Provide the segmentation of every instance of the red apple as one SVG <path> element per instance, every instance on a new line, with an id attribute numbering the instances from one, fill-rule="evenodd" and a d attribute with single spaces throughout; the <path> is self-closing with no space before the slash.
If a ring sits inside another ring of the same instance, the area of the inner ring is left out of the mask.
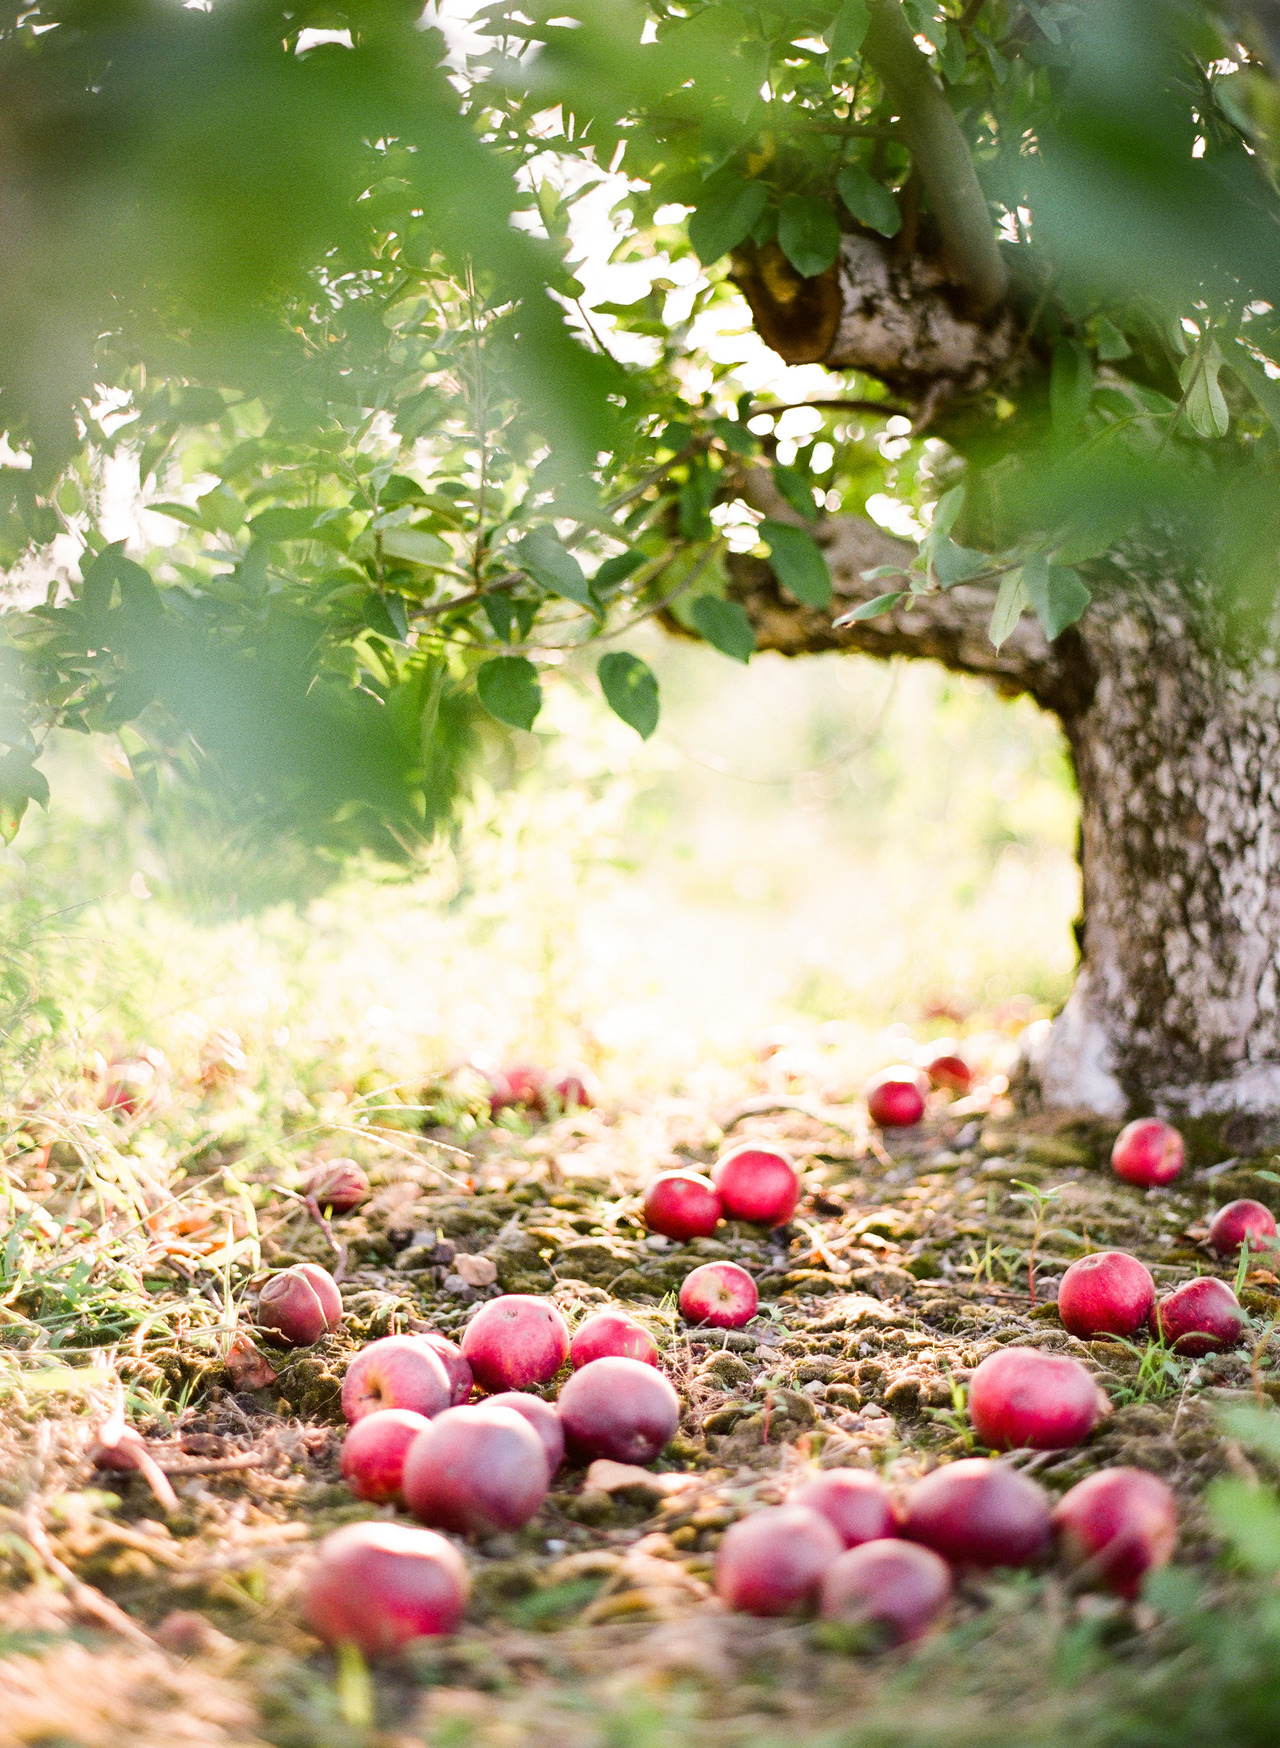
<path id="1" fill-rule="evenodd" d="M 711 1178 L 719 1193 L 725 1214 L 729 1217 L 772 1227 L 783 1225 L 790 1220 L 799 1198 L 799 1179 L 790 1157 L 779 1148 L 759 1143 L 746 1142 L 721 1155 L 712 1169 Z"/>
<path id="2" fill-rule="evenodd" d="M 633 1358 L 612 1356 L 594 1360 L 576 1371 L 560 1391 L 558 1408 L 570 1452 L 582 1459 L 605 1457 L 624 1463 L 647 1464 L 654 1460 L 674 1435 L 680 1419 L 680 1401 L 670 1382 L 650 1364 Z"/>
<path id="3" fill-rule="evenodd" d="M 981 1459 L 963 1459 L 935 1470 L 915 1485 L 907 1496 L 903 1535 L 930 1548 L 956 1565 L 986 1568 L 1024 1566 L 1038 1559 L 1047 1549 L 1051 1533 L 1050 1510 L 1046 1494 L 1034 1481 L 1002 1463 Z"/>
<path id="4" fill-rule="evenodd" d="M 927 1079 L 919 1070 L 901 1065 L 888 1068 L 872 1078 L 863 1090 L 871 1120 L 882 1128 L 909 1127 L 919 1122 L 924 1112 Z"/>
<path id="5" fill-rule="evenodd" d="M 495 1113 L 510 1107 L 522 1107 L 535 1111 L 541 1111 L 546 1072 L 536 1065 L 515 1062 L 487 1075 L 491 1088 L 490 1109 Z"/>
<path id="6" fill-rule="evenodd" d="M 839 1535 L 825 1517 L 801 1505 L 763 1508 L 735 1522 L 724 1535 L 716 1556 L 715 1581 L 718 1595 L 729 1608 L 760 1616 L 781 1616 L 804 1606 L 814 1598 L 823 1577 L 844 1551 Z"/>
<path id="7" fill-rule="evenodd" d="M 700 1173 L 689 1171 L 672 1171 L 658 1176 L 646 1189 L 643 1205 L 645 1222 L 650 1231 L 678 1240 L 712 1235 L 722 1216 L 721 1196 L 711 1180 Z"/>
<path id="8" fill-rule="evenodd" d="M 1172 1126 L 1156 1118 L 1141 1118 L 1130 1123 L 1120 1131 L 1113 1146 L 1111 1164 L 1116 1175 L 1130 1183 L 1143 1186 L 1163 1186 L 1172 1182 L 1181 1172 L 1185 1155 L 1183 1137 Z"/>
<path id="9" fill-rule="evenodd" d="M 400 1496 L 405 1458 L 415 1436 L 431 1423 L 424 1415 L 405 1409 L 382 1409 L 368 1413 L 352 1426 L 342 1445 L 341 1468 L 344 1480 L 357 1498 L 377 1503 L 395 1500 Z"/>
<path id="10" fill-rule="evenodd" d="M 893 1645 L 922 1638 L 951 1596 L 951 1579 L 947 1563 L 929 1548 L 899 1539 L 867 1541 L 843 1553 L 827 1570 L 821 1581 L 819 1606 L 822 1617 L 875 1626 Z"/>
<path id="11" fill-rule="evenodd" d="M 458 1406 L 470 1401 L 473 1388 L 473 1377 L 471 1368 L 458 1345 L 438 1331 L 418 1332 L 413 1338 L 427 1346 L 436 1353 L 443 1365 L 450 1385 L 450 1406 Z"/>
<path id="12" fill-rule="evenodd" d="M 1229 1202 L 1215 1214 L 1208 1229 L 1208 1244 L 1219 1256 L 1232 1257 L 1238 1255 L 1247 1235 L 1251 1256 L 1264 1249 L 1275 1250 L 1277 1239 L 1277 1225 L 1271 1211 L 1259 1202 L 1247 1198 Z"/>
<path id="13" fill-rule="evenodd" d="M 465 1329 L 460 1349 L 480 1386 L 487 1391 L 522 1390 L 553 1379 L 569 1355 L 569 1333 L 562 1315 L 548 1299 L 529 1295 L 503 1295 L 483 1305 Z"/>
<path id="14" fill-rule="evenodd" d="M 304 1585 L 303 1610 L 314 1633 L 331 1644 L 354 1643 L 371 1659 L 393 1655 L 414 1638 L 453 1633 L 461 1621 L 469 1590 L 469 1578 L 462 1556 L 445 1538 L 432 1532 L 390 1522 L 359 1522 L 338 1530 L 322 1540 Z"/>
<path id="15" fill-rule="evenodd" d="M 600 1088 L 596 1078 L 588 1068 L 578 1063 L 569 1063 L 551 1072 L 544 1084 L 540 1104 L 545 1111 L 553 1098 L 560 1112 L 597 1107 L 600 1101 Z"/>
<path id="16" fill-rule="evenodd" d="M 310 1346 L 341 1323 L 341 1299 L 332 1277 L 316 1265 L 304 1264 L 286 1270 L 270 1278 L 260 1290 L 256 1319 L 260 1327 L 272 1329 L 285 1344 L 292 1346 Z"/>
<path id="17" fill-rule="evenodd" d="M 1052 1516 L 1065 1554 L 1072 1567 L 1087 1569 L 1087 1577 L 1131 1600 L 1138 1596 L 1145 1573 L 1167 1564 L 1177 1542 L 1177 1504 L 1171 1489 L 1156 1476 L 1144 1470 L 1122 1467 L 1096 1472 L 1072 1488 L 1058 1504 Z"/>
<path id="18" fill-rule="evenodd" d="M 942 1040 L 925 1050 L 920 1057 L 920 1065 L 934 1086 L 948 1090 L 959 1096 L 967 1095 L 972 1085 L 972 1071 L 963 1057 L 959 1055 L 952 1040 Z"/>
<path id="19" fill-rule="evenodd" d="M 679 1294 L 679 1308 L 686 1320 L 692 1323 L 706 1323 L 718 1328 L 738 1328 L 752 1320 L 758 1310 L 758 1292 L 753 1278 L 737 1264 L 725 1260 L 700 1265 L 686 1277 Z"/>
<path id="20" fill-rule="evenodd" d="M 555 1407 L 540 1397 L 523 1392 L 513 1391 L 499 1394 L 486 1399 L 484 1407 L 500 1407 L 512 1410 L 525 1418 L 541 1439 L 547 1459 L 550 1474 L 554 1475 L 563 1461 L 565 1452 L 565 1435 L 563 1423 Z"/>
<path id="21" fill-rule="evenodd" d="M 899 1517 L 888 1491 L 878 1477 L 869 1471 L 845 1468 L 832 1468 L 812 1475 L 789 1493 L 788 1503 L 816 1510 L 830 1521 L 847 1548 L 863 1543 L 896 1536 L 899 1530 Z"/>
<path id="22" fill-rule="evenodd" d="M 376 1410 L 395 1408 L 409 1409 L 430 1419 L 449 1407 L 451 1392 L 448 1378 L 439 1356 L 414 1336 L 396 1335 L 375 1341 L 355 1355 L 348 1366 L 342 1385 L 342 1407 L 347 1420 L 353 1424 Z"/>
<path id="23" fill-rule="evenodd" d="M 1159 1302 L 1153 1315 L 1154 1326 L 1167 1345 L 1180 1355 L 1195 1357 L 1235 1348 L 1244 1339 L 1246 1315 L 1233 1290 L 1218 1278 L 1205 1276 L 1187 1282 Z"/>
<path id="24" fill-rule="evenodd" d="M 1007 1347 L 989 1356 L 975 1369 L 968 1386 L 968 1410 L 973 1427 L 984 1443 L 998 1449 L 1059 1449 L 1079 1444 L 1089 1435 L 1105 1408 L 1094 1378 L 1076 1359 L 1031 1348 Z"/>
<path id="25" fill-rule="evenodd" d="M 318 1165 L 303 1182 L 304 1193 L 315 1200 L 318 1206 L 328 1209 L 335 1214 L 344 1214 L 352 1212 L 367 1200 L 371 1189 L 367 1174 L 355 1161 L 348 1158 L 339 1158 Z"/>
<path id="26" fill-rule="evenodd" d="M 620 1311 L 605 1310 L 588 1317 L 574 1334 L 570 1343 L 569 1358 L 575 1370 L 600 1358 L 614 1356 L 629 1357 L 653 1366 L 658 1366 L 659 1352 L 653 1335 L 633 1318 Z"/>
<path id="27" fill-rule="evenodd" d="M 1060 1318 L 1067 1331 L 1083 1339 L 1109 1334 L 1129 1339 L 1147 1326 L 1156 1296 L 1155 1282 L 1145 1264 L 1123 1251 L 1104 1251 L 1085 1256 L 1069 1266 L 1060 1284 L 1057 1303 Z"/>
<path id="28" fill-rule="evenodd" d="M 462 1534 L 486 1535 L 519 1529 L 537 1513 L 547 1495 L 550 1475 L 545 1447 L 537 1431 L 523 1415 L 508 1408 L 486 1404 L 444 1410 L 413 1442 L 405 1462 L 402 1490 L 409 1511 L 426 1523 Z"/>

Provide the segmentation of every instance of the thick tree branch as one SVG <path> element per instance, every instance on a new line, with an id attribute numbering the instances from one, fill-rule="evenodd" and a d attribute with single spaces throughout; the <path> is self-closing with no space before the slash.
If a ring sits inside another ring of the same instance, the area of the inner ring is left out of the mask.
<path id="1" fill-rule="evenodd" d="M 979 311 L 993 309 L 1004 300 L 1008 289 L 1007 271 L 999 251 L 991 216 L 960 127 L 928 64 L 918 48 L 899 0 L 869 0 L 871 19 L 863 50 L 883 83 L 888 99 L 901 118 L 901 130 L 931 201 L 952 275 L 969 290 Z"/>

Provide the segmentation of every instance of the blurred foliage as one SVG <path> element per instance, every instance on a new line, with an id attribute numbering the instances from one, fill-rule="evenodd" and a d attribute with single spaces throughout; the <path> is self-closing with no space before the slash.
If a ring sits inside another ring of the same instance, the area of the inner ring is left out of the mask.
<path id="1" fill-rule="evenodd" d="M 47 0 L 0 16 L 7 250 L 0 266 L 0 557 L 15 574 L 0 667 L 0 838 L 48 796 L 38 751 L 53 727 L 118 735 L 151 807 L 202 819 L 211 842 L 295 858 L 304 888 L 362 847 L 411 862 L 448 820 L 492 739 L 537 721 L 544 679 L 578 646 L 600 644 L 603 698 L 641 736 L 653 733 L 660 697 L 650 666 L 615 643 L 640 619 L 664 610 L 739 661 L 755 647 L 723 562 L 730 549 L 769 553 L 784 589 L 816 607 L 831 597 L 812 523 L 887 493 L 932 524 L 918 560 L 883 597 L 1000 577 L 993 638 L 1033 608 L 1055 636 L 1088 606 L 1083 562 L 1152 521 L 1175 523 L 1188 593 L 1217 636 L 1256 641 L 1272 614 L 1278 541 L 1275 90 L 1254 24 L 1173 0 L 985 0 L 691 0 L 682 6 L 594 0 L 479 6 L 462 31 L 402 0 L 299 3 Z M 950 223 L 934 167 L 891 91 L 879 42 L 887 23 L 914 34 L 961 148 L 951 182 L 975 175 L 1008 281 L 1005 366 L 961 393 L 897 387 L 839 371 L 799 440 L 781 437 L 777 401 L 753 396 L 707 338 L 742 313 L 725 257 L 778 260 L 790 286 L 826 283 L 845 235 L 874 239 L 900 265 L 937 256 Z M 648 283 L 629 303 L 589 296 L 574 206 L 603 182 L 613 197 L 611 255 Z M 103 527 L 123 472 L 152 513 L 129 551 Z M 752 466 L 766 466 L 796 521 L 761 521 L 744 496 Z"/>

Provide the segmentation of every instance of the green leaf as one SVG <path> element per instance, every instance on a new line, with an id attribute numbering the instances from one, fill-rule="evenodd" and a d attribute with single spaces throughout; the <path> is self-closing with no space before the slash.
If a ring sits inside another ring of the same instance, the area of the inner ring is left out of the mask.
<path id="1" fill-rule="evenodd" d="M 841 170 L 837 179 L 838 191 L 846 207 L 863 225 L 887 237 L 894 237 L 901 228 L 901 216 L 896 196 L 859 165 L 849 164 Z"/>
<path id="2" fill-rule="evenodd" d="M 930 555 L 934 574 L 942 588 L 950 589 L 992 568 L 990 556 L 974 549 L 968 549 L 946 537 L 932 537 Z"/>
<path id="3" fill-rule="evenodd" d="M 1028 601 L 1039 617 L 1047 638 L 1052 642 L 1069 626 L 1077 621 L 1091 601 L 1091 593 L 1074 569 L 1064 565 L 1051 563 L 1045 553 L 1030 555 L 1022 567 L 1023 583 Z"/>
<path id="4" fill-rule="evenodd" d="M 542 705 L 542 693 L 537 670 L 527 658 L 519 656 L 503 656 L 488 660 L 479 667 L 476 673 L 477 692 L 486 710 L 498 720 L 508 725 L 527 730 L 531 729 Z"/>
<path id="5" fill-rule="evenodd" d="M 1050 411 L 1055 432 L 1062 438 L 1071 438 L 1088 411 L 1093 389 L 1092 363 L 1087 348 L 1079 340 L 1062 340 L 1054 347 L 1050 380 Z"/>
<path id="6" fill-rule="evenodd" d="M 591 581 L 591 587 L 597 596 L 623 582 L 646 562 L 646 555 L 638 549 L 633 548 L 605 560 L 598 568 Z"/>
<path id="7" fill-rule="evenodd" d="M 810 478 L 799 470 L 776 462 L 773 468 L 774 483 L 791 508 L 809 520 L 817 520 L 818 513 Z"/>
<path id="8" fill-rule="evenodd" d="M 1229 1477 L 1213 1482 L 1206 1495 L 1210 1519 L 1218 1533 L 1231 1544 L 1236 1557 L 1252 1571 L 1266 1575 L 1280 1572 L 1280 1506 L 1272 1492 L 1239 1478 Z"/>
<path id="9" fill-rule="evenodd" d="M 225 485 L 220 484 L 198 499 L 198 506 L 208 526 L 233 535 L 246 522 L 246 508 L 235 493 Z"/>
<path id="10" fill-rule="evenodd" d="M 587 607 L 594 607 L 588 582 L 577 560 L 559 540 L 545 529 L 534 529 L 515 546 L 521 566 L 532 579 L 548 591 Z"/>
<path id="11" fill-rule="evenodd" d="M 428 567 L 437 567 L 452 564 L 453 552 L 441 537 L 426 530 L 398 525 L 382 532 L 381 545 L 384 556 Z"/>
<path id="12" fill-rule="evenodd" d="M 756 648 L 755 633 L 745 612 L 739 603 L 725 600 L 713 595 L 702 595 L 691 604 L 690 615 L 696 628 L 708 643 L 733 659 L 746 663 Z"/>
<path id="13" fill-rule="evenodd" d="M 146 506 L 151 513 L 162 515 L 206 532 L 214 532 L 214 527 L 201 510 L 175 503 L 165 502 Z"/>
<path id="14" fill-rule="evenodd" d="M 904 598 L 908 591 L 903 590 L 885 593 L 870 599 L 835 619 L 834 624 L 837 628 L 876 617 L 891 610 Z"/>
<path id="15" fill-rule="evenodd" d="M 936 503 L 930 526 L 930 537 L 949 537 L 964 507 L 965 491 L 964 486 L 956 486 L 947 491 Z"/>
<path id="16" fill-rule="evenodd" d="M 1228 1435 L 1247 1447 L 1258 1450 L 1274 1462 L 1280 1462 L 1280 1412 L 1251 1405 L 1242 1405 L 1224 1410 L 1221 1416 L 1223 1426 Z"/>
<path id="17" fill-rule="evenodd" d="M 1005 573 L 1001 581 L 990 624 L 990 636 L 992 644 L 998 650 L 1012 633 L 1028 603 L 1022 568 L 1018 567 Z"/>
<path id="18" fill-rule="evenodd" d="M 34 800 L 42 807 L 47 808 L 50 794 L 47 779 L 32 763 L 31 755 L 21 748 L 14 748 L 0 758 L 0 842 L 11 843 L 16 835 L 30 801 Z"/>
<path id="19" fill-rule="evenodd" d="M 810 535 L 802 529 L 767 519 L 759 525 L 758 533 L 770 551 L 773 570 L 780 584 L 802 603 L 818 609 L 830 605 L 832 591 L 831 578 L 825 557 Z"/>
<path id="20" fill-rule="evenodd" d="M 870 15 L 865 0 L 845 0 L 828 31 L 825 39 L 833 62 L 855 58 L 862 47 L 869 27 Z"/>
<path id="21" fill-rule="evenodd" d="M 1185 416 L 1195 433 L 1206 438 L 1218 438 L 1226 435 L 1230 420 L 1228 407 L 1219 383 L 1222 358 L 1216 346 L 1210 344 L 1199 356 L 1186 359 L 1179 369 L 1179 381 L 1186 395 Z"/>
<path id="22" fill-rule="evenodd" d="M 307 538 L 312 534 L 321 513 L 319 509 L 302 507 L 296 508 L 280 507 L 267 510 L 254 517 L 248 526 L 253 539 L 272 544 Z"/>
<path id="23" fill-rule="evenodd" d="M 647 740 L 655 730 L 659 719 L 659 691 L 657 679 L 647 664 L 639 658 L 627 652 L 613 652 L 603 656 L 598 663 L 597 674 L 606 700 L 616 715 Z"/>
<path id="24" fill-rule="evenodd" d="M 840 228 L 835 214 L 826 202 L 814 196 L 791 194 L 782 201 L 778 216 L 778 242 L 789 262 L 804 278 L 814 277 L 826 271 L 837 258 L 840 245 Z"/>
<path id="25" fill-rule="evenodd" d="M 1099 315 L 1094 324 L 1098 358 L 1105 362 L 1118 361 L 1131 355 L 1131 348 L 1122 331 L 1106 317 Z"/>
<path id="26" fill-rule="evenodd" d="M 407 615 L 403 597 L 396 595 L 384 595 L 375 590 L 370 590 L 364 600 L 364 620 L 370 629 L 395 642 L 405 642 L 408 632 Z"/>
<path id="27" fill-rule="evenodd" d="M 701 264 L 707 266 L 722 257 L 746 238 L 761 218 L 768 204 L 768 189 L 760 181 L 749 181 L 735 176 L 730 178 L 718 177 L 706 185 L 706 190 L 689 221 L 690 242 Z"/>
<path id="28" fill-rule="evenodd" d="M 1275 429 L 1280 433 L 1280 381 L 1269 377 L 1261 364 L 1240 340 L 1232 342 L 1231 368 L 1244 384 Z"/>

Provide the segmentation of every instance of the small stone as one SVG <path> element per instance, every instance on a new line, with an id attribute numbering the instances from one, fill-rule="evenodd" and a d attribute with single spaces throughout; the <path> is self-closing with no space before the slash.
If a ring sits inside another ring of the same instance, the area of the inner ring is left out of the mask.
<path id="1" fill-rule="evenodd" d="M 497 1278 L 497 1269 L 493 1259 L 485 1255 L 463 1253 L 456 1256 L 454 1265 L 456 1273 L 469 1287 L 482 1288 L 493 1285 Z"/>
<path id="2" fill-rule="evenodd" d="M 470 1285 L 460 1274 L 453 1273 L 445 1276 L 442 1286 L 442 1290 L 465 1303 L 471 1303 L 477 1296 L 477 1290 Z"/>

